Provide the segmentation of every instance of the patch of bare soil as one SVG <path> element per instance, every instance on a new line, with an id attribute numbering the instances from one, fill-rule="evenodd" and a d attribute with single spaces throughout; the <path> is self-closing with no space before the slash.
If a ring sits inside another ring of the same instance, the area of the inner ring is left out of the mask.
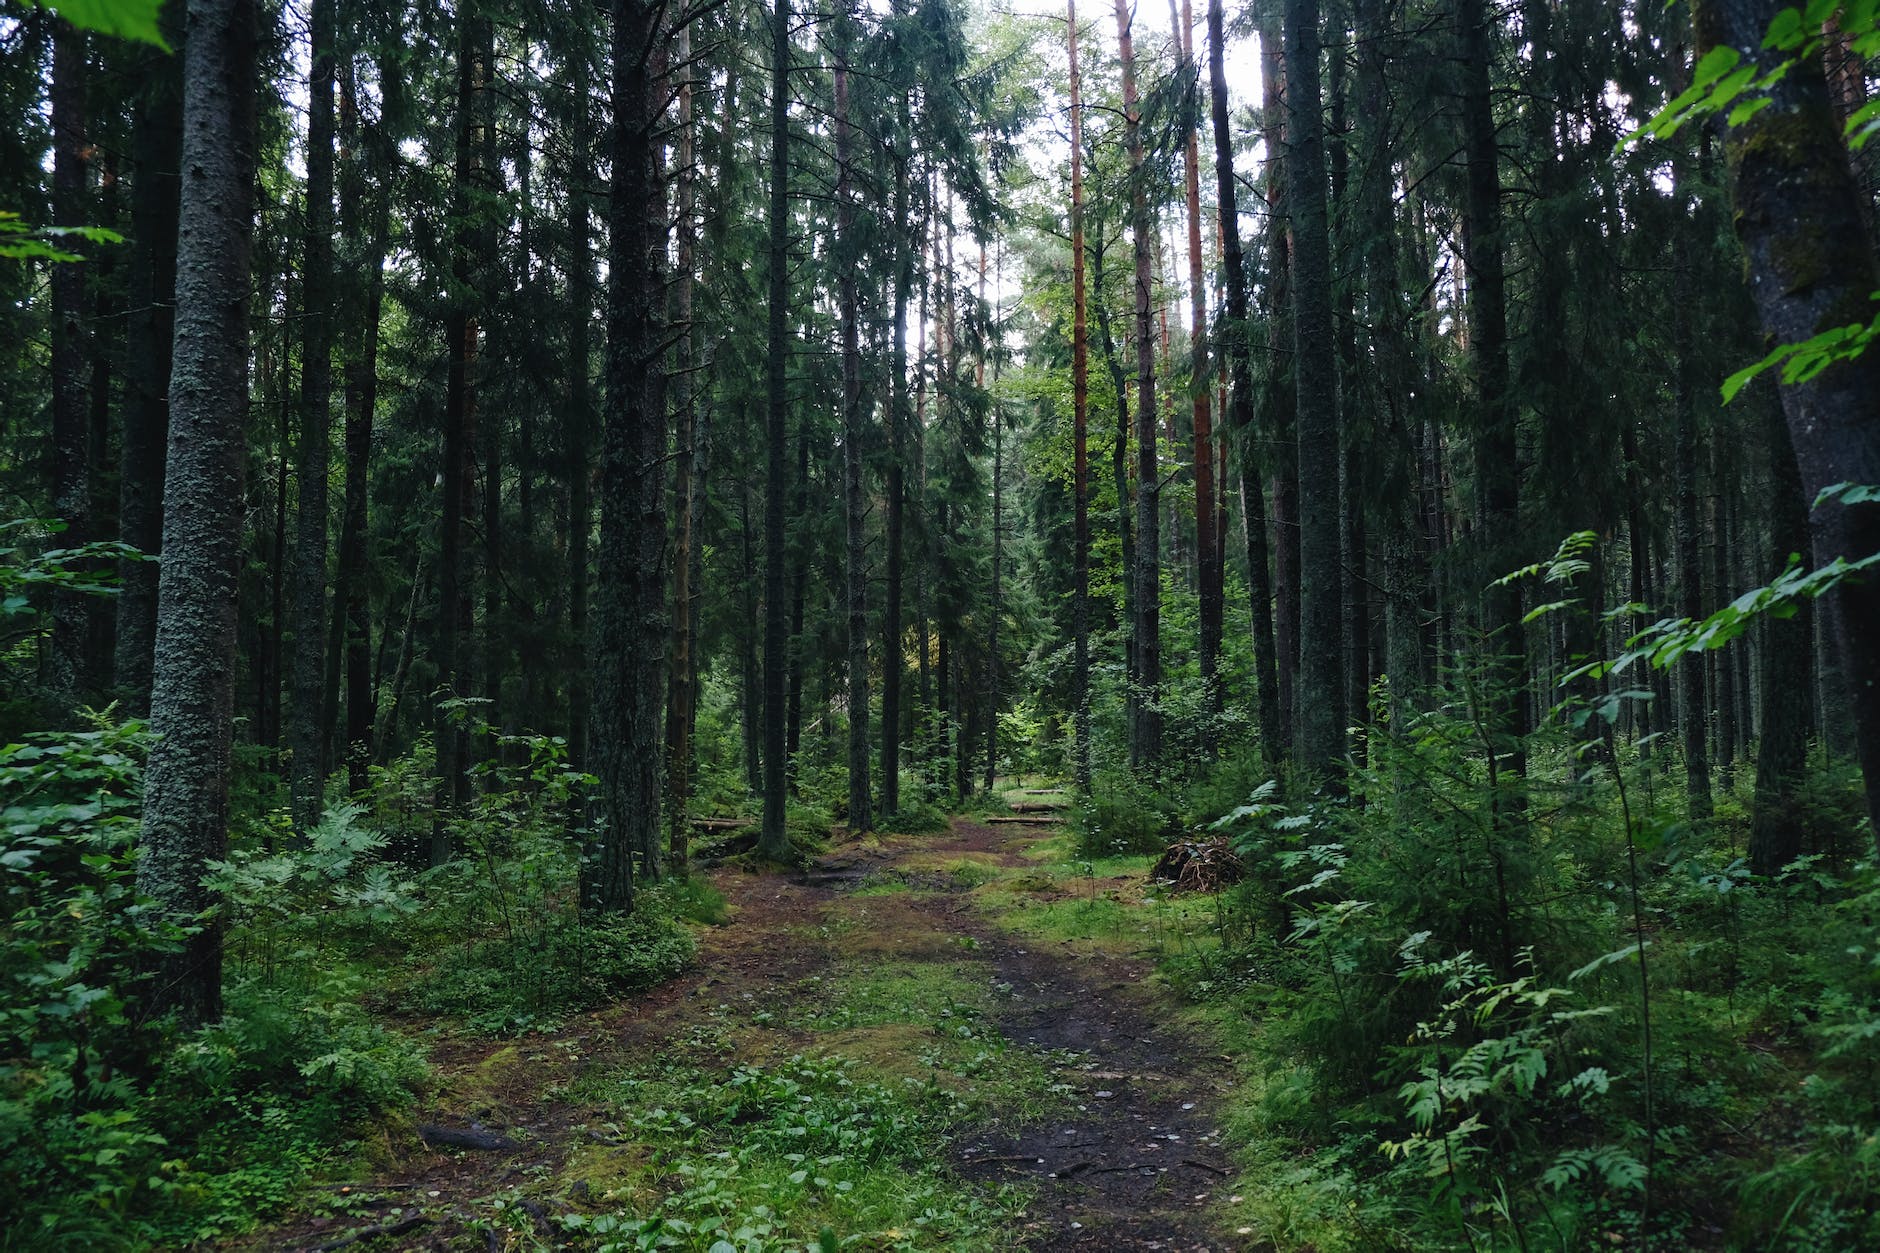
<path id="1" fill-rule="evenodd" d="M 1210 1219 L 1210 1202 L 1231 1176 L 1214 1113 L 1226 1081 L 1220 1059 L 1171 1023 L 1140 962 L 1082 954 L 1000 933 L 966 897 L 971 881 L 935 867 L 966 860 L 1000 868 L 1030 865 L 1021 852 L 1048 831 L 956 820 L 948 833 L 847 843 L 804 872 L 779 877 L 720 867 L 710 877 L 732 907 L 732 923 L 702 935 L 697 969 L 640 999 L 572 1020 L 559 1032 L 510 1041 L 440 1040 L 432 1054 L 441 1084 L 414 1124 L 374 1148 L 379 1165 L 370 1181 L 334 1191 L 332 1210 L 230 1247 L 292 1250 L 381 1249 L 500 1249 L 516 1247 L 477 1225 L 493 1194 L 517 1195 L 548 1247 L 554 1243 L 553 1192 L 562 1166 L 605 1114 L 565 1095 L 581 1075 L 652 1055 L 699 1020 L 701 1008 L 741 1000 L 755 1009 L 789 1007 L 809 977 L 830 970 L 837 956 L 827 923 L 847 891 L 895 880 L 920 890 L 868 899 L 869 928 L 842 935 L 842 957 L 981 961 L 999 994 L 997 1025 L 1011 1043 L 1045 1054 L 1072 1092 L 1062 1113 L 1042 1123 L 965 1128 L 954 1140 L 954 1168 L 966 1179 L 986 1184 L 1023 1183 L 1036 1189 L 1023 1236 L 1028 1247 L 1045 1250 L 1226 1250 L 1236 1246 Z"/>

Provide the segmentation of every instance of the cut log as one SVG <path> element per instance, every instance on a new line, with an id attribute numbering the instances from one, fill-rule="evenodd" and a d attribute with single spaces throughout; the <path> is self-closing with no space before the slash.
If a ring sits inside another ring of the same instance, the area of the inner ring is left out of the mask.
<path id="1" fill-rule="evenodd" d="M 1069 806 L 1063 803 L 1029 802 L 1022 801 L 1013 803 L 1009 806 L 1014 813 L 1045 813 L 1060 812 Z"/>
<path id="2" fill-rule="evenodd" d="M 416 1131 L 429 1147 L 446 1146 L 471 1150 L 490 1151 L 513 1149 L 519 1146 L 516 1141 L 473 1124 L 470 1128 L 456 1128 L 433 1124 L 418 1124 Z"/>
<path id="3" fill-rule="evenodd" d="M 986 817 L 985 822 L 992 825 L 1006 824 L 1051 826 L 1060 824 L 1060 819 L 1049 814 L 1012 814 L 1010 815 L 997 815 Z"/>
<path id="4" fill-rule="evenodd" d="M 738 817 L 734 818 L 706 817 L 692 819 L 692 825 L 698 829 L 708 831 L 734 831 L 757 825 L 759 819 Z"/>

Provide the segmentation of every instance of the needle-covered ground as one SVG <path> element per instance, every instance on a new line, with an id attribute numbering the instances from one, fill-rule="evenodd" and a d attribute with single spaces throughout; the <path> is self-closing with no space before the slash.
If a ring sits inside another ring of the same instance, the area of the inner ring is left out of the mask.
<path id="1" fill-rule="evenodd" d="M 1148 959 L 1183 941 L 1198 904 L 1145 895 L 1147 861 L 1079 863 L 1053 827 L 956 820 L 941 834 L 843 840 L 809 871 L 791 876 L 720 866 L 708 880 L 726 899 L 725 922 L 703 929 L 694 970 L 645 996 L 518 1039 L 474 1039 L 438 1023 L 431 1057 L 439 1080 L 412 1125 L 385 1129 L 365 1176 L 324 1180 L 296 1219 L 240 1246 L 301 1249 L 695 1249 L 711 1253 L 807 1248 L 1200 1250 L 1244 1247 L 1221 1118 L 1232 1058 L 1152 978 Z"/>

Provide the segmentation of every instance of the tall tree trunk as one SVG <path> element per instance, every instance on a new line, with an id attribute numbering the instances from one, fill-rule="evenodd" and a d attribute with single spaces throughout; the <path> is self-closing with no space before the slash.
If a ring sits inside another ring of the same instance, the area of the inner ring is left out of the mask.
<path id="1" fill-rule="evenodd" d="M 353 321 L 346 356 L 345 484 L 344 509 L 335 580 L 336 613 L 343 617 L 342 647 L 346 714 L 343 753 L 351 792 L 366 788 L 376 713 L 371 668 L 370 594 L 364 577 L 368 564 L 368 534 L 371 458 L 378 386 L 377 355 L 384 286 L 384 260 L 389 241 L 391 157 L 388 144 L 366 136 L 358 116 L 357 96 L 349 65 L 345 71 L 344 113 L 348 147 L 352 155 L 341 182 L 342 235 L 349 240 L 362 240 L 363 307 Z M 369 165 L 377 180 L 369 193 L 366 186 Z M 361 215 L 369 210 L 369 222 L 361 222 Z"/>
<path id="2" fill-rule="evenodd" d="M 435 654 L 440 686 L 446 701 L 461 701 L 469 695 L 469 670 L 463 654 L 468 602 L 463 556 L 466 515 L 470 507 L 472 429 L 474 422 L 474 379 L 478 326 L 473 310 L 474 264 L 471 257 L 471 186 L 477 167 L 479 97 L 482 87 L 480 20 L 472 6 L 460 15 L 453 183 L 452 261 L 454 290 L 444 322 L 447 365 L 442 441 L 442 481 Z M 460 714 L 440 706 L 433 711 L 438 777 L 437 813 L 429 856 L 433 866 L 446 862 L 453 852 L 446 818 L 457 809 L 464 795 L 467 745 Z"/>
<path id="3" fill-rule="evenodd" d="M 255 177 L 255 91 L 259 18 L 253 0 L 189 0 L 184 72 L 184 124 L 169 441 L 151 715 L 154 738 L 146 768 L 138 885 L 164 919 L 197 928 L 179 947 L 158 956 L 148 1004 L 155 1014 L 174 1010 L 185 1024 L 211 1023 L 220 1017 L 223 926 L 215 895 L 201 885 L 210 862 L 226 857 L 229 783 L 248 386 L 249 263 Z"/>
<path id="4" fill-rule="evenodd" d="M 159 553 L 163 518 L 163 480 L 168 428 L 182 136 L 182 57 L 152 49 L 144 53 L 143 77 L 147 92 L 133 120 L 132 253 L 130 267 L 125 402 L 121 444 L 119 518 L 121 540 L 153 557 Z M 132 715 L 148 713 L 156 620 L 159 563 L 133 560 L 120 569 L 114 668 L 114 682 Z M 181 43 L 180 5 L 166 5 L 165 31 L 173 45 Z"/>
<path id="5" fill-rule="evenodd" d="M 594 430 L 591 335 L 594 298 L 594 274 L 591 237 L 590 185 L 594 177 L 589 147 L 590 69 L 586 56 L 577 56 L 570 61 L 570 92 L 578 112 L 571 129 L 572 164 L 569 203 L 568 341 L 570 366 L 568 402 L 563 424 L 563 446 L 569 495 L 568 550 L 568 625 L 577 655 L 568 673 L 568 756 L 571 769 L 587 770 L 591 677 L 585 659 L 589 622 L 590 554 L 592 515 L 590 452 Z"/>
<path id="6" fill-rule="evenodd" d="M 297 834 L 303 839 L 322 814 L 325 767 L 322 740 L 328 617 L 326 609 L 329 451 L 331 436 L 335 95 L 337 60 L 336 0 L 311 0 L 307 169 L 302 272 L 302 370 L 297 448 L 297 515 L 294 574 L 292 699 L 287 729 L 292 817 Z"/>
<path id="7" fill-rule="evenodd" d="M 697 680 L 692 627 L 692 552 L 697 514 L 696 454 L 697 428 L 693 377 L 697 340 L 692 322 L 696 232 L 694 83 L 689 26 L 682 25 L 675 34 L 674 62 L 681 77 L 677 90 L 678 120 L 676 167 L 678 206 L 675 279 L 672 290 L 673 317 L 677 330 L 672 400 L 677 418 L 677 442 L 674 452 L 674 502 L 676 530 L 673 571 L 671 656 L 666 724 L 668 847 L 674 867 L 682 872 L 689 858 L 689 800 L 691 792 L 693 715 Z"/>
<path id="8" fill-rule="evenodd" d="M 843 490 L 845 536 L 848 739 L 848 829 L 855 833 L 872 830 L 870 779 L 865 496 L 858 272 L 863 251 L 856 233 L 851 170 L 852 146 L 849 112 L 849 57 L 852 44 L 852 17 L 845 8 L 838 16 L 834 88 L 837 200 L 838 297 L 842 361 Z"/>
<path id="9" fill-rule="evenodd" d="M 1793 617 L 1765 619 L 1758 677 L 1762 692 L 1764 723 L 1757 754 L 1749 854 L 1751 869 L 1759 875 L 1774 875 L 1801 854 L 1802 821 L 1794 803 L 1806 773 L 1810 702 L 1798 695 L 1812 690 L 1813 606 L 1804 602 Z M 1808 552 L 1808 514 L 1790 432 L 1768 382 L 1752 385 L 1770 470 L 1770 543 L 1765 570 L 1770 578 L 1781 572 L 1793 554 Z"/>
<path id="10" fill-rule="evenodd" d="M 1092 787 L 1089 652 L 1089 576 L 1090 554 L 1088 440 L 1088 329 L 1082 169 L 1082 109 L 1075 0 L 1067 0 L 1067 39 L 1069 54 L 1071 218 L 1073 305 L 1072 378 L 1073 395 L 1073 506 L 1074 512 L 1073 651 L 1074 779 L 1079 795 L 1089 797 Z"/>
<path id="11" fill-rule="evenodd" d="M 663 661 L 667 630 L 664 558 L 667 537 L 663 465 L 666 443 L 660 306 L 666 238 L 666 203 L 660 183 L 658 123 L 663 86 L 649 64 L 662 8 L 655 0 L 613 0 L 612 189 L 609 214 L 606 387 L 603 423 L 597 587 L 588 655 L 595 693 L 591 742 L 605 827 L 585 895 L 589 906 L 605 912 L 631 908 L 636 878 L 656 879 L 660 870 Z"/>
<path id="12" fill-rule="evenodd" d="M 1222 697 L 1218 671 L 1224 616 L 1224 588 L 1221 584 L 1216 519 L 1212 417 L 1210 410 L 1205 271 L 1202 249 L 1198 134 L 1200 123 L 1199 89 L 1194 66 L 1192 2 L 1181 0 L 1181 71 L 1189 90 L 1184 156 L 1189 281 L 1191 302 L 1191 389 L 1194 457 L 1197 585 L 1198 589 L 1198 654 L 1205 710 L 1210 716 L 1220 713 Z"/>
<path id="13" fill-rule="evenodd" d="M 1318 0 L 1289 0 L 1286 7 L 1287 195 L 1293 236 L 1292 257 L 1293 334 L 1300 520 L 1300 622 L 1301 644 L 1298 697 L 1298 761 L 1307 771 L 1336 776 L 1345 753 L 1345 716 L 1340 655 L 1331 643 L 1339 639 L 1342 590 L 1339 555 L 1339 442 L 1332 318 L 1330 255 L 1319 78 L 1320 37 Z"/>
<path id="14" fill-rule="evenodd" d="M 889 431 L 884 509 L 886 582 L 883 627 L 884 646 L 882 684 L 880 809 L 887 816 L 899 811 L 901 700 L 904 654 L 902 611 L 906 444 L 910 402 L 906 345 L 907 311 L 913 283 L 914 260 L 909 219 L 912 148 L 907 139 L 911 125 L 911 110 L 904 95 L 899 105 L 898 128 L 904 147 L 894 152 L 894 229 L 893 331 L 890 343 L 890 399 L 887 412 Z"/>
<path id="15" fill-rule="evenodd" d="M 1764 334 L 1776 344 L 1800 342 L 1824 330 L 1871 318 L 1870 294 L 1880 288 L 1880 272 L 1862 217 L 1861 201 L 1819 62 L 1807 57 L 1794 65 L 1767 94 L 1771 104 L 1726 130 L 1725 144 L 1737 235 L 1747 255 L 1751 288 Z M 1860 484 L 1880 483 L 1880 423 L 1873 419 L 1873 398 L 1880 393 L 1880 355 L 1870 351 L 1780 390 L 1805 495 L 1812 502 L 1823 488 L 1844 481 Z M 1821 602 L 1841 649 L 1874 838 L 1880 844 L 1880 630 L 1880 581 L 1870 578 L 1841 585 Z M 1718 46 L 1731 46 L 1766 73 L 1779 54 L 1762 48 L 1762 38 L 1780 6 L 1773 0 L 1698 0 L 1693 4 L 1699 57 Z M 1829 502 L 1813 507 L 1811 529 L 1816 561 L 1863 558 L 1880 550 L 1880 504 Z"/>
<path id="16" fill-rule="evenodd" d="M 790 852 L 785 822 L 786 779 L 787 775 L 785 697 L 788 644 L 786 586 L 786 455 L 788 444 L 788 393 L 789 238 L 788 205 L 790 21 L 789 0 L 773 0 L 769 215 L 769 289 L 766 414 L 764 712 L 763 809 L 760 847 L 765 856 L 782 861 Z"/>
<path id="17" fill-rule="evenodd" d="M 1129 157 L 1131 220 L 1135 265 L 1134 313 L 1137 378 L 1137 509 L 1133 636 L 1135 640 L 1138 698 L 1130 739 L 1132 766 L 1153 772 L 1161 756 L 1161 661 L 1159 645 L 1160 605 L 1159 477 L 1155 401 L 1155 331 L 1152 313 L 1155 236 L 1149 208 L 1141 107 L 1138 100 L 1131 29 L 1132 14 L 1125 0 L 1116 0 L 1116 14 L 1119 36 L 1125 122 L 1125 142 Z"/>
<path id="18" fill-rule="evenodd" d="M 67 526 L 62 544 L 74 546 L 91 540 L 91 496 L 85 380 L 87 342 L 84 305 L 88 264 L 68 262 L 51 266 L 52 456 L 51 496 L 54 515 Z M 50 97 L 53 140 L 53 223 L 68 228 L 89 224 L 86 36 L 62 18 L 54 18 Z M 70 706 L 92 680 L 85 672 L 88 599 L 80 592 L 56 589 L 52 598 L 51 650 L 45 668 L 45 690 L 55 705 Z"/>
<path id="19" fill-rule="evenodd" d="M 1494 750 L 1516 775 L 1525 771 L 1525 689 L 1527 677 L 1519 592 L 1514 584 L 1500 585 L 1498 577 L 1512 567 L 1517 555 L 1507 547 L 1517 534 L 1519 477 L 1515 408 L 1510 390 L 1498 151 L 1490 91 L 1491 19 L 1484 0 L 1458 0 L 1457 15 L 1463 48 L 1464 78 L 1461 104 L 1467 180 L 1464 257 L 1468 288 L 1468 348 L 1475 377 L 1478 423 L 1475 451 L 1478 526 L 1485 565 L 1475 573 L 1482 584 L 1482 628 L 1489 656 L 1485 677 Z"/>
<path id="20" fill-rule="evenodd" d="M 1285 63 L 1277 5 L 1258 10 L 1263 86 L 1262 121 L 1265 142 L 1267 187 L 1267 281 L 1264 291 L 1268 331 L 1266 403 L 1270 457 L 1275 614 L 1276 694 L 1282 739 L 1272 752 L 1276 758 L 1291 758 L 1297 729 L 1296 689 L 1300 662 L 1300 562 L 1294 366 L 1289 350 L 1292 340 L 1291 235 L 1285 154 L 1288 142 Z"/>
<path id="21" fill-rule="evenodd" d="M 1288 739 L 1280 715 L 1266 524 L 1267 509 L 1255 444 L 1255 401 L 1249 337 L 1251 318 L 1247 273 L 1239 226 L 1238 198 L 1224 56 L 1225 37 L 1223 0 L 1208 0 L 1210 107 L 1225 289 L 1225 324 L 1222 344 L 1231 386 L 1230 403 L 1222 415 L 1238 446 L 1238 480 L 1247 559 L 1257 717 L 1262 749 L 1270 763 L 1278 760 Z M 1225 534 L 1216 535 L 1216 544 L 1225 547 Z"/>
<path id="22" fill-rule="evenodd" d="M 1697 472 L 1698 436 L 1693 392 L 1694 352 L 1692 321 L 1691 239 L 1697 224 L 1687 215 L 1688 191 L 1683 158 L 1673 158 L 1673 202 L 1680 217 L 1673 225 L 1672 254 L 1672 324 L 1675 485 L 1675 543 L 1678 577 L 1678 613 L 1695 621 L 1703 616 Z M 1695 822 L 1707 821 L 1713 814 L 1707 740 L 1707 710 L 1704 655 L 1691 652 L 1675 665 L 1681 712 L 1688 815 Z"/>

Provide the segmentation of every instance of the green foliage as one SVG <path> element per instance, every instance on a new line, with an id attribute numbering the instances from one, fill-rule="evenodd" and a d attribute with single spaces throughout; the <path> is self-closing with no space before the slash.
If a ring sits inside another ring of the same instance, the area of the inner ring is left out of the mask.
<path id="1" fill-rule="evenodd" d="M 1091 797 L 1081 799 L 1071 814 L 1070 825 L 1081 855 L 1088 858 L 1160 852 L 1178 832 L 1174 811 L 1168 800 L 1140 782 L 1126 775 L 1105 776 L 1094 783 Z"/>
<path id="2" fill-rule="evenodd" d="M 168 50 L 168 45 L 161 34 L 159 19 L 164 0 L 30 0 L 40 7 L 53 11 L 78 28 L 149 44 Z"/>
<path id="3" fill-rule="evenodd" d="M 472 1031 L 500 1034 L 550 1027 L 568 1014 L 603 1005 L 623 995 L 644 990 L 667 980 L 690 964 L 696 947 L 691 934 L 667 915 L 645 907 L 618 921 L 557 917 L 513 935 L 474 942 L 448 950 L 412 984 L 402 1001 L 410 1010 L 461 1017 Z"/>
<path id="4" fill-rule="evenodd" d="M 369 1021 L 355 1004 L 359 987 L 335 981 L 305 992 L 237 982 L 221 1023 L 177 1040 L 140 1016 L 136 1000 L 150 956 L 181 941 L 181 929 L 157 925 L 133 887 L 137 812 L 146 735 L 141 723 L 116 724 L 100 714 L 88 731 L 38 736 L 0 750 L 0 787 L 10 799 L 0 815 L 0 912 L 9 932 L 0 962 L 0 1211 L 13 1217 L 6 1239 L 21 1247 L 184 1243 L 250 1227 L 258 1216 L 282 1204 L 310 1170 L 367 1117 L 407 1103 L 424 1072 L 411 1043 Z M 371 913 L 373 901 L 334 898 L 372 880 L 357 873 L 362 852 L 371 845 L 343 811 L 324 825 L 304 855 L 242 858 L 217 872 L 235 891 L 241 919 L 311 903 L 317 920 Z"/>
<path id="5" fill-rule="evenodd" d="M 56 226 L 30 227 L 24 224 L 16 212 L 0 210 L 0 259 L 15 260 L 42 260 L 55 263 L 71 263 L 86 260 L 82 255 L 67 251 L 55 242 L 77 237 L 95 243 L 118 244 L 125 242 L 123 236 L 107 228 L 76 226 L 70 227 Z"/>
<path id="6" fill-rule="evenodd" d="M 924 1160 L 958 1112 L 958 1099 L 939 1085 L 910 1080 L 890 1084 L 858 1078 L 846 1062 L 795 1056 L 771 1065 L 735 1065 L 723 1070 L 677 1060 L 624 1077 L 615 1095 L 626 1116 L 608 1132 L 649 1152 L 644 1174 L 662 1180 L 658 1199 L 638 1200 L 595 1213 L 572 1213 L 560 1219 L 569 1244 L 602 1252 L 663 1248 L 690 1250 L 867 1247 L 887 1250 L 1006 1247 L 1020 1205 L 1009 1189 L 983 1196 L 949 1181 Z"/>

